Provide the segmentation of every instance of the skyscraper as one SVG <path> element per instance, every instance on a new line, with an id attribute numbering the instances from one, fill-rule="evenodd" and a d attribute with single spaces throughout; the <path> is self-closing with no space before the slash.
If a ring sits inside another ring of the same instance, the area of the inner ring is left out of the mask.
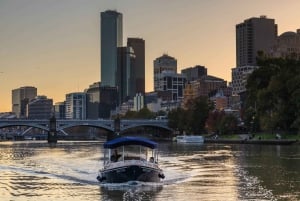
<path id="1" fill-rule="evenodd" d="M 132 48 L 135 56 L 132 66 L 132 73 L 131 77 L 132 81 L 131 87 L 132 87 L 131 91 L 133 91 L 133 94 L 129 94 L 133 97 L 135 94 L 140 93 L 145 93 L 145 40 L 144 40 L 140 38 L 128 38 L 127 41 L 127 47 Z"/>
<path id="2" fill-rule="evenodd" d="M 267 54 L 271 48 L 275 44 L 277 36 L 277 26 L 274 19 L 269 19 L 265 16 L 261 16 L 258 18 L 254 17 L 249 19 L 244 20 L 244 22 L 236 25 L 236 67 L 245 66 L 256 66 L 256 59 L 258 51 L 262 51 Z"/>
<path id="3" fill-rule="evenodd" d="M 116 80 L 117 72 L 117 47 L 121 47 L 123 42 L 123 31 L 122 18 L 122 14 L 112 10 L 108 10 L 101 13 L 101 82 L 102 86 L 108 86 L 115 87 L 117 83 L 117 78 Z"/>
<path id="4" fill-rule="evenodd" d="M 119 98 L 119 103 L 118 105 L 126 101 L 131 98 L 135 95 L 133 87 L 134 79 L 133 81 L 134 75 L 134 70 L 133 72 L 135 56 L 132 48 L 128 47 L 119 47 L 118 50 L 118 59 L 117 80 L 117 85 Z"/>

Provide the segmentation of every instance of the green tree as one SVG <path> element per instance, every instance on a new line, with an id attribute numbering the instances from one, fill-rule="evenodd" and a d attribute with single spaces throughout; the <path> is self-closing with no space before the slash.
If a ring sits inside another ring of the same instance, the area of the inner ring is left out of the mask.
<path id="1" fill-rule="evenodd" d="M 174 129 L 176 130 L 178 129 L 181 133 L 184 131 L 189 134 L 199 134 L 205 132 L 205 123 L 208 116 L 209 111 L 212 109 L 212 103 L 205 97 L 199 97 L 197 98 L 189 101 L 186 106 L 186 109 L 180 108 L 174 109 L 176 110 L 171 110 L 168 115 L 169 122 L 169 126 Z"/>
<path id="2" fill-rule="evenodd" d="M 289 132 L 295 130 L 299 130 L 299 112 L 300 106 L 299 104 L 300 94 L 299 90 L 300 86 L 300 61 L 292 58 L 280 59 L 273 59 L 263 58 L 257 61 L 260 68 L 254 71 L 249 77 L 247 81 L 247 90 L 248 94 L 246 104 L 247 110 L 254 107 L 256 116 L 258 119 L 262 129 L 272 131 L 279 129 Z"/>

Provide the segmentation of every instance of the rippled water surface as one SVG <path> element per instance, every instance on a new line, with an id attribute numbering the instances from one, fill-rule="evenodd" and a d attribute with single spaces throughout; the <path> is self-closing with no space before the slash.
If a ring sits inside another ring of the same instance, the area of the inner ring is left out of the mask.
<path id="1" fill-rule="evenodd" d="M 94 200 L 170 200 L 174 201 L 187 200 L 223 201 L 238 200 L 300 200 L 300 146 L 240 145 L 215 145 L 211 144 L 197 145 L 185 145 L 173 143 L 160 143 L 160 166 L 164 171 L 166 178 L 163 183 L 138 183 L 134 185 L 130 184 L 113 184 L 99 185 L 96 179 L 98 170 L 101 166 L 102 148 L 103 142 L 60 142 L 55 146 L 50 146 L 45 142 L 26 141 L 28 142 L 0 142 L 0 200 L 36 200 L 40 201 L 59 200 L 85 201 Z"/>

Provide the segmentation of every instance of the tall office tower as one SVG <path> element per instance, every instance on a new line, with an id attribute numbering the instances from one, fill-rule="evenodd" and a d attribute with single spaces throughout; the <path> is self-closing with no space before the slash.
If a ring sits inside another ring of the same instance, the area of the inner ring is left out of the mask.
<path id="1" fill-rule="evenodd" d="M 144 94 L 145 92 L 145 40 L 144 40 L 140 38 L 128 38 L 127 41 L 127 47 L 132 48 L 135 56 L 135 59 L 133 60 L 132 69 L 132 80 L 131 91 L 134 92 L 130 94 L 131 98 L 137 94 L 137 93 L 141 93 Z"/>
<path id="2" fill-rule="evenodd" d="M 123 42 L 122 14 L 112 10 L 108 10 L 101 13 L 101 80 L 102 86 L 108 86 L 115 87 L 117 83 L 116 77 L 117 71 L 117 47 L 121 47 Z"/>
<path id="3" fill-rule="evenodd" d="M 76 93 L 72 93 L 66 94 L 66 119 L 86 119 L 86 93 L 78 92 Z"/>
<path id="4" fill-rule="evenodd" d="M 49 99 L 45 96 L 37 96 L 29 102 L 27 108 L 27 117 L 30 119 L 50 119 L 50 118 L 53 114 L 53 100 L 51 99 Z"/>
<path id="5" fill-rule="evenodd" d="M 170 72 L 177 73 L 177 60 L 173 57 L 170 56 L 166 54 L 163 54 L 162 56 L 155 59 L 154 62 L 154 91 L 158 91 L 160 90 L 159 85 L 159 80 L 161 76 L 160 75 L 165 71 Z"/>
<path id="6" fill-rule="evenodd" d="M 265 16 L 261 16 L 258 18 L 254 17 L 249 19 L 244 20 L 244 22 L 236 25 L 236 67 L 243 66 L 256 66 L 256 59 L 258 51 L 262 51 L 265 53 L 269 52 L 271 48 L 275 44 L 277 36 L 277 26 L 274 19 L 269 19 Z"/>
<path id="7" fill-rule="evenodd" d="M 134 64 L 135 56 L 132 48 L 130 47 L 118 47 L 118 59 L 117 80 L 117 85 L 119 97 L 118 98 L 119 102 L 118 105 L 120 105 L 124 102 L 131 98 L 135 95 L 134 82 L 134 73 L 135 75 L 134 68 Z"/>
<path id="8" fill-rule="evenodd" d="M 188 82 L 196 80 L 202 77 L 202 76 L 206 76 L 207 74 L 207 68 L 206 68 L 203 66 L 197 65 L 193 67 L 186 68 L 182 70 L 181 71 L 182 74 L 186 75 L 187 81 Z"/>
<path id="9" fill-rule="evenodd" d="M 26 117 L 27 111 L 27 104 L 33 99 L 37 96 L 37 88 L 30 86 L 24 86 L 26 87 L 21 87 L 17 89 L 13 89 L 12 92 L 12 112 L 15 113 L 18 118 L 22 118 Z"/>

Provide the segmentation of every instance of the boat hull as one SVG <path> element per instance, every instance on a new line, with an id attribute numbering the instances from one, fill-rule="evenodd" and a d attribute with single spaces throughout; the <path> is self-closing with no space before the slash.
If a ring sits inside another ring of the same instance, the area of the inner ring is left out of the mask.
<path id="1" fill-rule="evenodd" d="M 100 182 L 107 183 L 123 183 L 131 181 L 150 182 L 160 182 L 164 177 L 163 173 L 162 173 L 161 169 L 154 168 L 145 166 L 133 165 L 130 165 L 126 166 L 114 168 L 102 170 L 99 172 L 99 176 L 97 178 Z"/>

